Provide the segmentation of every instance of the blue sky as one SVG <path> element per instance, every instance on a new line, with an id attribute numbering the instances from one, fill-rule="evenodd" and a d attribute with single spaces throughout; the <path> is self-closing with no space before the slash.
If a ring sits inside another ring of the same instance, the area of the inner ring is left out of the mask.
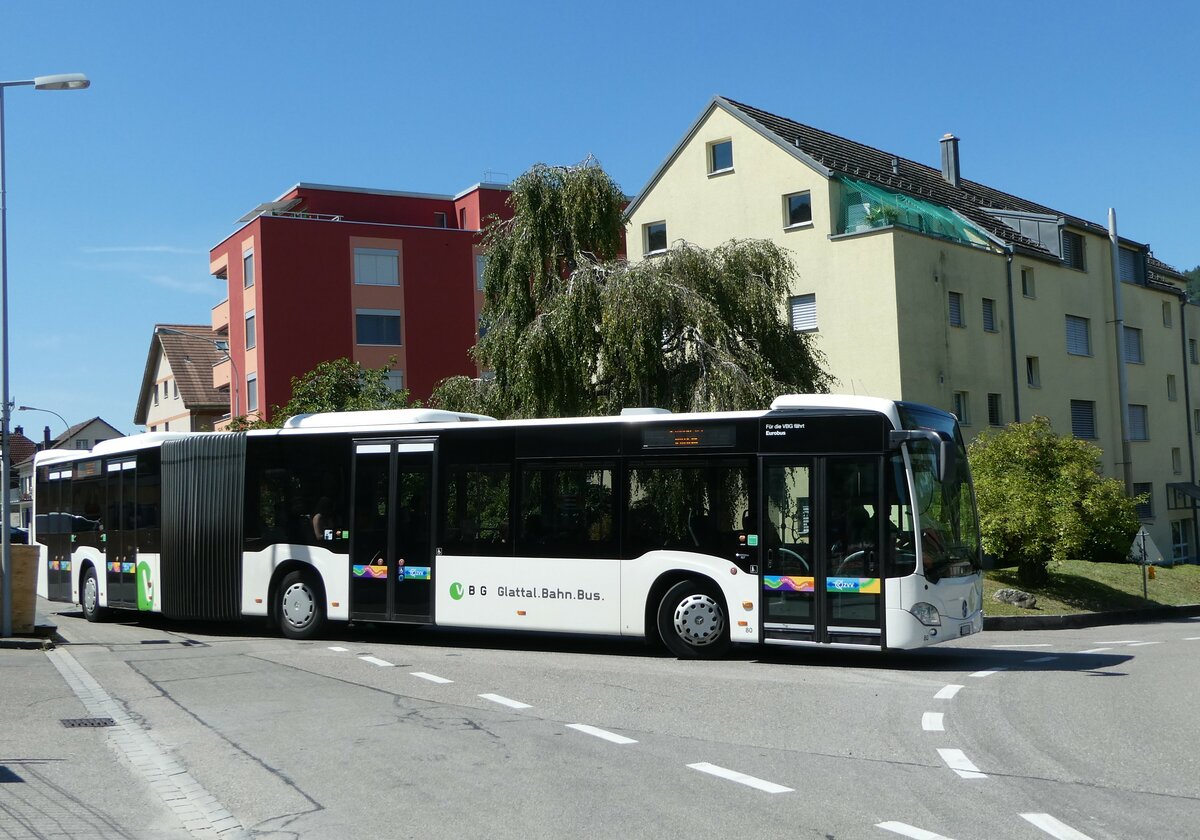
<path id="1" fill-rule="evenodd" d="M 1200 242 L 1195 235 L 1200 143 L 1200 12 L 1194 2 L 1049 2 L 650 3 L 458 3 L 437 5 L 400 2 L 93 2 L 55 3 L 55 15 L 33 2 L 0 6 L 0 80 L 82 71 L 94 81 L 87 91 L 54 93 L 10 88 L 5 97 L 10 316 L 10 392 L 15 402 L 53 410 L 72 423 L 98 415 L 127 432 L 138 431 L 131 421 L 155 322 L 205 323 L 224 290 L 208 273 L 207 251 L 236 229 L 239 216 L 301 181 L 452 195 L 483 179 L 512 179 L 536 162 L 573 163 L 593 154 L 629 195 L 637 193 L 715 93 L 936 166 L 939 136 L 950 131 L 960 137 L 963 176 L 1098 222 L 1115 206 L 1122 236 L 1150 243 L 1157 257 L 1184 270 L 1200 263 Z M 12 421 L 37 437 L 43 424 L 60 434 L 63 424 L 50 414 L 15 412 Z"/>

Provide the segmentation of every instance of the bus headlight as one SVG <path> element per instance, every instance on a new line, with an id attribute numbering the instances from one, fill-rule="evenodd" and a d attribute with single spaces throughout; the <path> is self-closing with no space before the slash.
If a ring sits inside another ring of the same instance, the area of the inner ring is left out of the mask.
<path id="1" fill-rule="evenodd" d="M 913 605 L 910 611 L 921 623 L 927 626 L 940 626 L 941 622 L 939 611 L 931 604 L 924 602 L 920 602 Z"/>

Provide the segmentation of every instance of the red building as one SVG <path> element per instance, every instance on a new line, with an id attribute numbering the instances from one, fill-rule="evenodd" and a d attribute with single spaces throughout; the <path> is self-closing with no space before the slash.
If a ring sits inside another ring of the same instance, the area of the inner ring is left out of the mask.
<path id="1" fill-rule="evenodd" d="M 408 388 L 414 398 L 426 399 L 441 380 L 455 374 L 478 375 L 467 351 L 476 342 L 478 317 L 482 304 L 480 226 L 489 215 L 509 216 L 507 186 L 483 183 L 454 196 L 300 184 L 241 218 L 244 225 L 210 251 L 210 272 L 227 285 L 227 298 L 212 310 L 212 329 L 228 339 L 230 359 L 214 367 L 214 386 L 229 392 L 232 413 L 268 418 L 270 407 L 288 402 L 291 379 L 332 358 L 350 357 L 368 368 L 381 368 L 394 356 L 393 386 Z"/>

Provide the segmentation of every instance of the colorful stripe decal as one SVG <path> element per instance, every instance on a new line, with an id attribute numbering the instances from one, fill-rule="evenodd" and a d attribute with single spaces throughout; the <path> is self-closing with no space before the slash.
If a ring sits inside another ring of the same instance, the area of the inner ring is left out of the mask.
<path id="1" fill-rule="evenodd" d="M 837 593 L 881 594 L 881 580 L 876 578 L 838 577 L 826 577 L 825 591 Z M 789 592 L 812 593 L 815 589 L 815 581 L 813 577 L 764 575 L 763 580 L 764 590 L 778 592 Z"/>
<path id="2" fill-rule="evenodd" d="M 400 578 L 407 580 L 431 580 L 431 568 L 418 566 L 404 566 Z"/>
<path id="3" fill-rule="evenodd" d="M 787 576 L 776 576 L 766 575 L 763 579 L 764 588 L 771 591 L 802 592 L 810 593 L 814 591 L 815 582 L 813 577 Z"/>
<path id="4" fill-rule="evenodd" d="M 352 571 L 353 577 L 357 578 L 376 579 L 385 580 L 387 575 L 387 565 L 352 565 Z"/>
<path id="5" fill-rule="evenodd" d="M 826 580 L 826 592 L 869 594 L 879 595 L 881 591 L 880 580 L 876 578 L 829 577 Z"/>

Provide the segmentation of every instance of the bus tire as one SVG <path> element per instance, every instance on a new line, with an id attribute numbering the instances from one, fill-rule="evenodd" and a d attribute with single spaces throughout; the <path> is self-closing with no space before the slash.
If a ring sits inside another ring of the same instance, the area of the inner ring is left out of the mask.
<path id="1" fill-rule="evenodd" d="M 657 620 L 659 636 L 670 652 L 682 659 L 711 659 L 721 656 L 730 646 L 728 617 L 722 601 L 711 588 L 692 578 L 675 584 L 664 595 L 658 607 Z"/>
<path id="2" fill-rule="evenodd" d="M 83 613 L 86 620 L 93 623 L 103 621 L 106 610 L 99 605 L 99 593 L 97 573 L 94 566 L 89 566 L 84 573 L 80 588 L 80 601 Z"/>
<path id="3" fill-rule="evenodd" d="M 306 640 L 315 637 L 320 631 L 324 623 L 325 614 L 323 593 L 311 574 L 300 570 L 294 570 L 285 575 L 278 588 L 278 601 L 276 607 L 280 630 L 286 638 L 298 640 Z"/>

